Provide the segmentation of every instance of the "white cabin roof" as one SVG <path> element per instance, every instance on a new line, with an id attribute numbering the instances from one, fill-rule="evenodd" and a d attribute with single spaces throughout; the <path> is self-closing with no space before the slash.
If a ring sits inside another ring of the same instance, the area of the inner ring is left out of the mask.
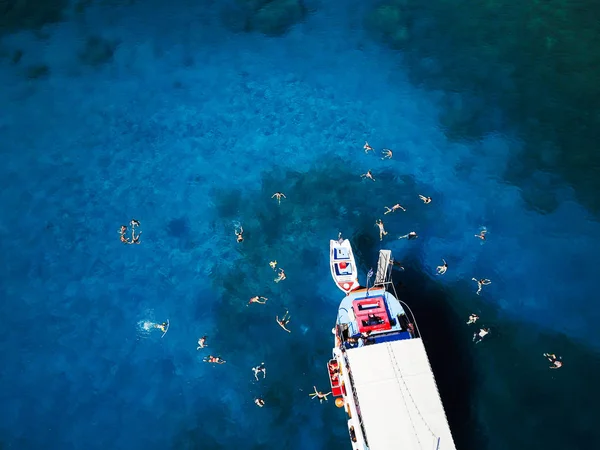
<path id="1" fill-rule="evenodd" d="M 447 450 L 456 449 L 422 340 L 417 338 L 369 345 L 346 351 L 356 391 L 368 443 L 370 450 L 389 450 L 393 449 L 412 450 Z"/>

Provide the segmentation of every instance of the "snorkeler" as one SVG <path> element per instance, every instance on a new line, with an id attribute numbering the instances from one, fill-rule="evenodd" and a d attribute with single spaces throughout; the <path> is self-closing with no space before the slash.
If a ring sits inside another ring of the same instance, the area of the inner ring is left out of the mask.
<path id="1" fill-rule="evenodd" d="M 427 196 L 419 195 L 419 198 L 425 203 L 423 204 L 428 204 L 432 202 L 432 198 Z"/>
<path id="2" fill-rule="evenodd" d="M 265 304 L 268 299 L 268 298 L 260 296 L 251 297 L 247 305 L 248 306 L 252 303 Z M 262 300 L 264 301 L 261 301 Z"/>
<path id="3" fill-rule="evenodd" d="M 389 214 L 388 213 L 394 212 L 399 209 L 406 211 L 406 209 L 402 206 L 400 204 L 396 204 L 390 208 L 386 206 L 383 207 L 387 210 L 383 213 L 385 214 Z"/>
<path id="4" fill-rule="evenodd" d="M 309 397 L 313 398 L 311 399 L 318 398 L 320 401 L 321 404 L 324 400 L 328 401 L 327 396 L 331 394 L 331 392 L 325 393 L 323 393 L 317 390 L 315 385 L 314 387 L 313 385 L 314 391 L 314 393 L 309 394 Z"/>
<path id="5" fill-rule="evenodd" d="M 238 231 L 237 226 L 234 231 L 234 232 L 236 236 L 236 241 L 239 243 L 243 242 L 244 238 L 243 235 L 244 231 L 242 226 L 240 226 Z"/>
<path id="6" fill-rule="evenodd" d="M 375 180 L 370 169 L 369 171 L 368 169 L 367 173 L 361 175 L 361 178 L 367 178 L 373 180 L 371 181 L 375 181 Z"/>
<path id="7" fill-rule="evenodd" d="M 284 270 L 281 268 L 279 268 L 279 270 L 278 277 L 275 279 L 273 280 L 277 283 L 278 283 L 286 279 L 286 276 Z"/>
<path id="8" fill-rule="evenodd" d="M 130 222 L 130 224 L 132 227 L 133 228 L 138 227 L 140 226 L 140 222 L 138 220 L 134 219 L 133 218 Z"/>
<path id="9" fill-rule="evenodd" d="M 471 315 L 470 313 L 469 320 L 465 323 L 468 325 L 474 324 L 479 318 L 479 316 L 473 313 Z"/>
<path id="10" fill-rule="evenodd" d="M 391 159 L 393 155 L 393 154 L 392 150 L 388 149 L 383 149 L 382 153 L 384 156 L 380 159 L 384 160 L 387 159 Z"/>
<path id="11" fill-rule="evenodd" d="M 378 219 L 375 223 L 376 227 L 377 225 L 379 229 L 379 233 L 380 241 L 382 241 L 383 237 L 384 236 L 388 234 L 388 233 L 384 228 L 384 224 L 381 219 Z"/>
<path id="12" fill-rule="evenodd" d="M 374 149 L 370 146 L 368 142 L 365 142 L 365 145 L 362 147 L 365 149 L 365 153 L 368 153 L 370 151 L 374 151 Z"/>
<path id="13" fill-rule="evenodd" d="M 288 325 L 288 324 L 291 318 L 291 316 L 289 316 L 289 310 L 288 312 L 287 310 L 282 319 L 279 319 L 277 315 L 276 317 L 276 321 L 279 325 L 281 327 L 286 331 L 289 333 L 291 333 L 291 331 L 285 327 Z"/>
<path id="14" fill-rule="evenodd" d="M 476 293 L 479 296 L 483 286 L 485 286 L 491 284 L 491 280 L 487 279 L 480 279 L 472 278 L 472 280 L 477 282 L 478 286 L 478 289 Z"/>
<path id="15" fill-rule="evenodd" d="M 269 262 L 269 266 L 274 270 L 276 270 L 276 267 L 278 263 L 276 260 Z"/>
<path id="16" fill-rule="evenodd" d="M 267 378 L 266 377 L 266 368 L 263 361 L 259 366 L 252 368 L 252 370 L 257 381 L 259 381 L 258 374 L 258 373 L 262 373 L 263 375 L 263 379 Z"/>
<path id="17" fill-rule="evenodd" d="M 163 322 L 162 324 L 154 324 L 154 327 L 160 330 L 164 333 L 166 333 L 167 330 L 169 325 L 167 322 Z"/>
<path id="18" fill-rule="evenodd" d="M 447 262 L 443 259 L 442 260 L 443 264 L 439 266 L 437 266 L 436 271 L 436 272 L 438 275 L 442 275 L 446 273 L 448 266 Z"/>
<path id="19" fill-rule="evenodd" d="M 281 202 L 281 198 L 288 198 L 281 192 L 277 192 L 270 198 L 277 198 L 279 205 Z"/>
<path id="20" fill-rule="evenodd" d="M 197 342 L 198 344 L 197 350 L 204 348 L 208 345 L 206 343 L 207 337 L 208 336 L 204 336 L 200 338 L 199 338 Z"/>
<path id="21" fill-rule="evenodd" d="M 203 362 L 217 364 L 222 364 L 226 363 L 226 361 L 219 357 L 211 356 L 213 355 L 209 355 L 203 359 Z"/>
<path id="22" fill-rule="evenodd" d="M 473 235 L 483 241 L 487 240 L 486 239 L 486 235 L 487 231 L 485 228 L 481 230 L 479 234 Z"/>
<path id="23" fill-rule="evenodd" d="M 254 400 L 254 403 L 259 407 L 263 407 L 265 405 L 265 401 L 261 398 L 259 397 Z"/>
<path id="24" fill-rule="evenodd" d="M 545 357 L 551 362 L 550 369 L 557 369 L 561 368 L 563 364 L 561 360 L 562 360 L 562 357 L 558 357 L 554 354 L 544 353 L 543 356 Z"/>
<path id="25" fill-rule="evenodd" d="M 478 333 L 474 333 L 473 340 L 476 344 L 480 342 L 484 339 L 486 335 L 488 335 L 490 331 L 489 328 L 481 328 Z"/>
<path id="26" fill-rule="evenodd" d="M 404 239 L 413 240 L 418 238 L 418 236 L 416 232 L 412 231 L 407 234 L 399 237 L 398 239 Z"/>

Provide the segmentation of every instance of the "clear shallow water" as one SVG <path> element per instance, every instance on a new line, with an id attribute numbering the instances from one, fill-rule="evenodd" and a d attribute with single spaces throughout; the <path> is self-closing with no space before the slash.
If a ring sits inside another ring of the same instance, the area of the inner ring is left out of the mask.
<path id="1" fill-rule="evenodd" d="M 532 210 L 522 199 L 518 188 L 502 180 L 510 157 L 524 150 L 523 137 L 503 128 L 477 142 L 449 142 L 438 120 L 450 93 L 421 91 L 407 81 L 400 55 L 373 44 L 360 28 L 361 6 L 344 15 L 336 4 L 325 5 L 281 39 L 231 32 L 220 25 L 218 10 L 156 2 L 112 8 L 90 8 L 84 15 L 46 29 L 43 41 L 28 32 L 3 37 L 4 48 L 24 50 L 20 64 L 2 63 L 0 144 L 6 159 L 0 170 L 2 301 L 4 324 L 0 440 L 9 448 L 283 448 L 348 448 L 347 433 L 340 411 L 308 400 L 313 385 L 326 387 L 325 363 L 331 350 L 331 328 L 341 294 L 331 282 L 327 265 L 328 240 L 340 230 L 353 242 L 364 273 L 374 264 L 379 245 L 374 220 L 383 217 L 390 234 L 383 244 L 406 261 L 407 271 L 399 276 L 402 294 L 417 312 L 459 448 L 585 448 L 600 439 L 591 422 L 599 391 L 594 385 L 600 341 L 594 331 L 600 310 L 594 302 L 598 224 L 575 200 L 569 185 L 559 188 L 560 206 L 551 215 Z M 490 340 L 474 349 L 464 320 L 475 310 L 493 330 Z M 142 246 L 125 246 L 118 241 L 118 227 L 134 217 L 142 222 Z M 92 57 L 81 57 L 91 35 L 119 43 L 111 59 L 102 63 L 104 44 L 93 44 Z M 550 373 L 540 353 L 554 351 L 565 356 L 565 369 Z M 377 149 L 393 148 L 391 162 L 361 150 L 366 139 Z M 143 330 L 143 322 L 172 322 L 167 336 Z M 26 78 L 24 67 L 47 63 L 49 75 L 36 79 Z M 267 262 L 276 259 L 289 278 L 277 285 Z M 274 319 L 290 309 L 292 334 L 281 332 Z M 257 383 L 250 368 L 265 360 L 269 377 Z M 228 364 L 212 367 L 200 362 L 208 352 L 222 356 Z M 384 206 L 402 203 L 408 212 L 383 216 Z M 477 297 L 472 276 L 493 280 Z M 238 246 L 233 231 L 236 222 L 244 225 L 246 241 Z M 433 275 L 442 257 L 451 265 L 444 278 Z M 266 306 L 245 304 L 254 294 L 270 297 Z M 393 239 L 414 229 L 421 237 L 415 242 Z M 196 339 L 209 334 L 209 349 L 196 352 Z M 483 225 L 490 231 L 485 245 L 473 236 Z M 367 169 L 373 169 L 376 183 L 359 180 Z M 280 206 L 269 197 L 278 190 L 287 194 Z M 430 206 L 418 202 L 420 192 L 435 198 Z M 263 395 L 268 406 L 258 410 L 252 399 Z M 537 179 L 554 179 L 550 173 L 537 173 Z"/>

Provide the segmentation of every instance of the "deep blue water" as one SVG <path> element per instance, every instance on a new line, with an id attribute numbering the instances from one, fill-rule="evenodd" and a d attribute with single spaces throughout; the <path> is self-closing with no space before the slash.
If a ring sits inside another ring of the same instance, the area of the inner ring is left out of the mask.
<path id="1" fill-rule="evenodd" d="M 24 29 L 1 37 L 4 55 L 22 51 L 18 63 L 5 56 L 0 65 L 0 147 L 4 159 L 0 169 L 1 296 L 3 366 L 0 372 L 0 447 L 15 449 L 235 449 L 348 449 L 348 439 L 342 411 L 308 399 L 313 385 L 324 389 L 328 383 L 325 365 L 333 345 L 331 332 L 341 294 L 329 278 L 328 241 L 340 231 L 353 242 L 364 277 L 383 245 L 405 262 L 406 271 L 398 275 L 399 293 L 415 309 L 459 449 L 598 448 L 600 435 L 594 424 L 600 395 L 595 378 L 600 367 L 596 284 L 600 249 L 598 220 L 576 201 L 573 189 L 546 171 L 534 172 L 531 183 L 551 179 L 559 204 L 551 213 L 532 208 L 517 186 L 503 179 L 508 164 L 525 149 L 525 141 L 490 104 L 495 131 L 478 140 L 449 140 L 440 122 L 446 104 L 457 101 L 452 92 L 424 90 L 409 80 L 402 55 L 371 40 L 360 23 L 369 4 L 324 3 L 282 37 L 231 31 L 217 3 L 155 1 L 90 7 L 36 33 Z M 488 340 L 474 348 L 465 320 L 474 311 L 493 329 Z M 117 230 L 134 217 L 141 221 L 141 245 L 122 245 Z M 541 353 L 551 351 L 564 356 L 565 368 L 551 372 Z M 144 330 L 143 323 L 170 320 L 169 333 Z M 289 308 L 291 334 L 283 333 L 274 320 Z M 265 361 L 268 377 L 256 383 L 250 368 Z M 201 363 L 206 354 L 221 355 L 228 363 L 217 367 Z M 271 259 L 285 269 L 288 279 L 276 285 Z M 383 217 L 389 234 L 380 244 L 374 221 Z M 383 216 L 384 207 L 400 202 L 408 211 Z M 492 279 L 477 297 L 472 277 Z M 237 245 L 233 229 L 239 222 L 245 229 L 245 242 Z M 245 305 L 254 294 L 269 297 L 267 305 Z M 443 257 L 450 267 L 442 278 L 434 273 Z M 417 241 L 396 240 L 413 229 L 421 235 Z M 208 334 L 209 348 L 196 351 L 196 340 Z M 361 181 L 360 175 L 371 168 L 377 182 Z M 474 236 L 483 226 L 489 231 L 485 244 Z M 381 160 L 382 147 L 394 150 L 393 160 Z M 430 206 L 419 202 L 419 193 L 434 197 Z M 270 196 L 278 190 L 286 194 L 280 205 Z M 261 410 L 252 401 L 259 395 L 267 402 Z M 365 139 L 378 151 L 364 154 Z"/>

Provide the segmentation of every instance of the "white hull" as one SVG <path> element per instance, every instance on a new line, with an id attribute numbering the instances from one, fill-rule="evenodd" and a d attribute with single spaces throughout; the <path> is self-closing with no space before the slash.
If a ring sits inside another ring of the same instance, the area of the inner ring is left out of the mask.
<path id="1" fill-rule="evenodd" d="M 346 240 L 330 240 L 330 263 L 331 275 L 339 289 L 347 294 L 361 285 L 358 282 L 358 273 L 350 241 Z"/>

